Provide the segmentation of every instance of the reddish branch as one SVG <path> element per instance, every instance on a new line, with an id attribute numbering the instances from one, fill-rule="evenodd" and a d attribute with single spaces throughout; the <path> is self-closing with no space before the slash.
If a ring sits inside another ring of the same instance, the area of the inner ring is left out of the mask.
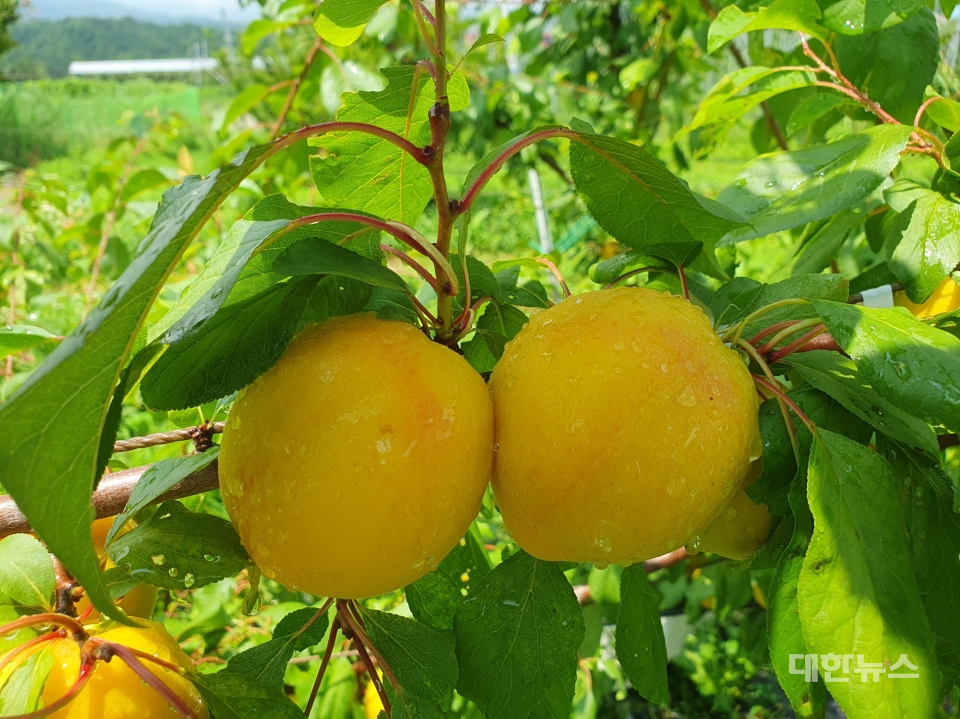
<path id="1" fill-rule="evenodd" d="M 275 123 L 272 135 L 272 139 L 276 139 L 280 133 L 283 125 L 291 109 L 296 96 L 319 51 L 324 46 L 321 38 L 317 36 L 305 59 L 303 68 L 300 74 L 292 83 L 283 107 Z"/>

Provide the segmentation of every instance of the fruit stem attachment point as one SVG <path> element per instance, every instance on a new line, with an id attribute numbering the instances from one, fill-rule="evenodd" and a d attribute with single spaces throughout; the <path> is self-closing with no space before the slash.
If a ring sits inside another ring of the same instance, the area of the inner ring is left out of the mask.
<path id="1" fill-rule="evenodd" d="M 753 321 L 773 310 L 786 306 L 810 304 L 809 300 L 801 298 L 791 298 L 771 303 L 752 313 L 736 324 L 726 329 L 721 338 L 724 342 L 728 342 L 732 345 L 736 345 L 744 329 Z"/>
<path id="2" fill-rule="evenodd" d="M 758 348 L 758 352 L 762 355 L 768 355 L 786 338 L 795 333 L 821 324 L 819 317 L 814 319 L 798 321 L 783 329 L 776 333 L 772 339 L 771 339 L 762 346 Z"/>
<path id="3" fill-rule="evenodd" d="M 819 323 L 814 329 L 772 355 L 769 360 L 771 364 L 783 359 L 791 354 L 800 350 L 813 340 L 827 331 L 825 325 Z"/>

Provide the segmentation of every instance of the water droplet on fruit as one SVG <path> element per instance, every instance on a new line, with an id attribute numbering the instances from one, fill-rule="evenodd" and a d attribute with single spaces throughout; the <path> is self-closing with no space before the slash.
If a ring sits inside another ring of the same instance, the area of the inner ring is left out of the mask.
<path id="1" fill-rule="evenodd" d="M 426 558 L 426 564 L 428 571 L 432 572 L 437 570 L 438 566 L 437 560 L 431 555 Z"/>
<path id="2" fill-rule="evenodd" d="M 598 562 L 594 562 L 594 567 L 599 570 L 604 570 L 610 566 L 607 562 L 600 561 Z"/>
<path id="3" fill-rule="evenodd" d="M 619 351 L 623 349 L 624 348 L 624 344 L 622 342 L 618 342 L 614 344 L 614 349 L 615 351 Z"/>
<path id="4" fill-rule="evenodd" d="M 699 537 L 695 537 L 692 541 L 685 545 L 686 550 L 689 555 L 695 555 L 700 553 L 701 549 L 701 541 Z"/>
<path id="5" fill-rule="evenodd" d="M 187 573 L 184 577 L 184 584 L 187 589 L 193 586 L 195 582 L 195 576 L 191 573 Z"/>
<path id="6" fill-rule="evenodd" d="M 684 388 L 677 398 L 677 402 L 682 406 L 687 407 L 694 407 L 697 403 L 697 398 L 696 394 L 690 386 Z"/>
<path id="7" fill-rule="evenodd" d="M 698 494 L 698 490 L 694 489 L 690 490 L 689 495 L 691 498 L 695 498 Z"/>
<path id="8" fill-rule="evenodd" d="M 165 556 L 162 554 L 151 555 L 151 560 L 155 565 L 160 566 L 165 563 Z"/>
<path id="9" fill-rule="evenodd" d="M 494 453 L 498 452 L 499 448 L 499 443 L 496 443 L 492 445 L 492 450 Z"/>
<path id="10" fill-rule="evenodd" d="M 177 577 L 179 574 L 179 570 L 175 567 L 171 567 L 168 571 L 169 576 L 173 577 Z"/>
<path id="11" fill-rule="evenodd" d="M 685 483 L 685 478 L 676 478 L 671 479 L 667 486 L 667 492 L 670 497 L 675 497 L 681 492 Z"/>

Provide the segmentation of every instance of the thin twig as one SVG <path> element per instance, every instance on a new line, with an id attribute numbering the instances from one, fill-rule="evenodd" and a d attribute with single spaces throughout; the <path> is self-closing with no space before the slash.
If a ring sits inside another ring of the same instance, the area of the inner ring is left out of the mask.
<path id="1" fill-rule="evenodd" d="M 332 656 L 338 632 L 340 628 L 339 619 L 334 619 L 329 631 L 329 636 L 326 648 L 316 678 L 306 705 L 304 714 L 309 717 L 320 688 L 323 678 Z"/>
<path id="2" fill-rule="evenodd" d="M 562 289 L 564 298 L 569 298 L 571 293 L 565 279 L 556 264 L 547 258 L 539 257 L 535 261 L 547 267 L 557 279 Z"/>
<path id="3" fill-rule="evenodd" d="M 209 428 L 201 426 L 176 430 L 116 441 L 113 450 L 114 454 L 171 443 L 193 439 L 197 432 L 201 430 L 207 431 L 211 434 L 221 434 L 224 430 L 225 422 L 213 422 Z"/>
<path id="4" fill-rule="evenodd" d="M 276 121 L 271 137 L 274 141 L 279 135 L 283 125 L 292 107 L 295 98 L 307 74 L 315 59 L 317 54 L 323 46 L 322 40 L 318 35 L 306 56 L 302 70 L 298 77 L 294 80 L 289 91 L 283 107 Z"/>
<path id="5" fill-rule="evenodd" d="M 20 231 L 17 221 L 22 211 L 26 185 L 27 173 L 25 169 L 21 174 L 21 180 L 13 216 L 14 227 L 11 237 L 11 264 L 14 269 L 20 265 L 19 252 Z M 8 291 L 8 301 L 9 305 L 8 318 L 8 324 L 16 325 L 17 300 L 16 289 L 17 280 L 15 276 L 10 283 Z M 8 379 L 13 376 L 13 368 L 14 354 L 9 354 L 6 359 L 5 374 Z"/>
<path id="6" fill-rule="evenodd" d="M 795 341 L 770 356 L 769 360 L 771 364 L 775 363 L 796 352 L 802 349 L 817 337 L 827 332 L 825 325 L 821 324 Z"/>

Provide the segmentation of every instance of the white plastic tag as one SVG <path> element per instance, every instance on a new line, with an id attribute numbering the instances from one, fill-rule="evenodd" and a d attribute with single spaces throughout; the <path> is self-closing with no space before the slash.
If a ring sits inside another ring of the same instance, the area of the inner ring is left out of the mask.
<path id="1" fill-rule="evenodd" d="M 894 296 L 892 286 L 888 284 L 880 287 L 862 291 L 863 306 L 873 308 L 890 308 L 894 307 Z"/>

